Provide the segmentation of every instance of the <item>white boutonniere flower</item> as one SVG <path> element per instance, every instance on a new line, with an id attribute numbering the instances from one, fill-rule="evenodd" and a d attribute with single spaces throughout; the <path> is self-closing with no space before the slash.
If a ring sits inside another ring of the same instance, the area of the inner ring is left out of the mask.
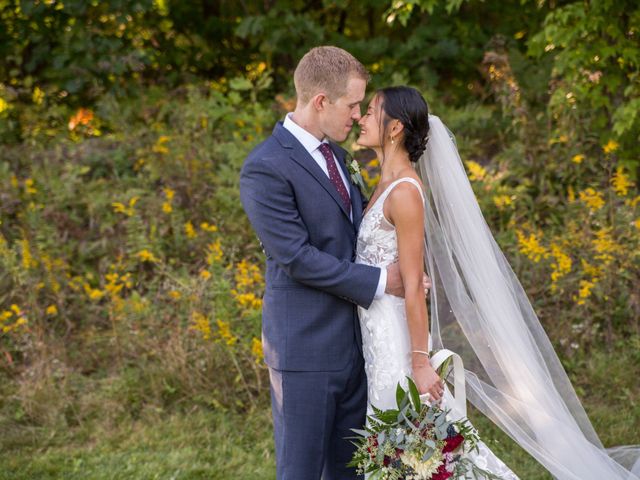
<path id="1" fill-rule="evenodd" d="M 360 166 L 356 160 L 352 158 L 350 154 L 347 154 L 345 160 L 347 168 L 350 174 L 350 178 L 351 182 L 360 188 L 361 192 L 366 192 L 367 190 L 365 186 L 363 178 L 360 171 Z"/>

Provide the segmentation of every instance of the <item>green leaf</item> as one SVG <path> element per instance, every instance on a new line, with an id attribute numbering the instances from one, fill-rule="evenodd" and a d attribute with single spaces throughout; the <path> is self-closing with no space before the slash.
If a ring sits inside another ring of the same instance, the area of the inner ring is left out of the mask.
<path id="1" fill-rule="evenodd" d="M 415 384 L 411 378 L 407 377 L 408 381 L 408 386 L 411 399 L 412 402 L 414 407 L 417 411 L 420 411 L 422 405 L 420 400 L 420 396 L 417 388 Z"/>

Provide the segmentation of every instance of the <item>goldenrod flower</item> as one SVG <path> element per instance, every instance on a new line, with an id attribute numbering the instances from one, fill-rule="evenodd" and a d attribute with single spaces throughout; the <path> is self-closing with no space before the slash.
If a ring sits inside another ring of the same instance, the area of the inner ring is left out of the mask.
<path id="1" fill-rule="evenodd" d="M 474 161 L 467 161 L 466 164 L 469 171 L 469 179 L 472 181 L 481 181 L 486 177 L 487 173 L 486 169 L 478 163 Z"/>
<path id="2" fill-rule="evenodd" d="M 238 339 L 232 334 L 230 324 L 219 319 L 216 320 L 218 328 L 218 332 L 222 340 L 224 340 L 227 345 L 234 345 Z"/>
<path id="3" fill-rule="evenodd" d="M 256 363 L 259 363 L 263 361 L 264 355 L 262 344 L 261 340 L 257 338 L 253 337 L 255 338 L 252 338 L 251 349 L 252 355 L 254 356 Z"/>
<path id="4" fill-rule="evenodd" d="M 191 221 L 187 221 L 184 226 L 185 233 L 188 238 L 195 238 L 197 235 L 194 227 Z"/>
<path id="5" fill-rule="evenodd" d="M 154 255 L 153 253 L 146 249 L 142 250 L 136 254 L 137 257 L 144 262 L 150 262 L 154 263 L 159 261 Z"/>
<path id="6" fill-rule="evenodd" d="M 83 287 L 84 287 L 85 292 L 89 297 L 92 300 L 97 300 L 101 299 L 104 295 L 104 292 L 99 289 L 92 288 L 88 283 L 84 283 Z"/>
<path id="7" fill-rule="evenodd" d="M 205 231 L 212 232 L 216 232 L 218 231 L 218 227 L 214 225 L 212 225 L 206 222 L 202 222 L 200 225 L 200 228 Z"/>
<path id="8" fill-rule="evenodd" d="M 614 152 L 619 148 L 619 144 L 615 141 L 614 140 L 610 140 L 602 147 L 605 154 L 609 154 Z"/>
<path id="9" fill-rule="evenodd" d="M 33 179 L 29 178 L 26 178 L 24 182 L 24 186 L 25 192 L 26 194 L 31 195 L 37 193 L 37 189 L 34 187 L 34 183 Z"/>
<path id="10" fill-rule="evenodd" d="M 166 136 L 160 136 L 157 140 L 155 144 L 152 148 L 153 151 L 157 153 L 164 154 L 169 153 L 169 152 L 168 148 L 164 145 L 170 140 L 170 137 Z"/>
<path id="11" fill-rule="evenodd" d="M 113 202 L 112 205 L 114 212 L 118 213 L 122 213 L 128 216 L 133 216 L 135 212 L 134 207 L 140 197 L 134 196 L 129 201 L 127 206 L 120 202 Z"/>
<path id="12" fill-rule="evenodd" d="M 552 282 L 550 291 L 555 292 L 557 285 L 557 281 L 571 271 L 572 261 L 570 257 L 563 251 L 559 245 L 552 243 L 551 246 L 551 254 L 554 258 L 555 262 L 551 264 L 552 269 L 551 278 Z"/>
<path id="13" fill-rule="evenodd" d="M 590 187 L 579 193 L 580 200 L 584 202 L 593 213 L 598 210 L 604 206 L 605 202 L 601 193 Z"/>
<path id="14" fill-rule="evenodd" d="M 580 287 L 578 297 L 573 299 L 576 300 L 578 305 L 583 305 L 587 298 L 591 297 L 592 290 L 595 285 L 598 281 L 580 280 Z"/>
<path id="15" fill-rule="evenodd" d="M 215 242 L 208 244 L 207 249 L 207 256 L 206 260 L 209 265 L 213 265 L 214 262 L 218 262 L 222 259 L 223 255 L 223 251 L 221 245 L 221 240 L 217 239 Z"/>
<path id="16" fill-rule="evenodd" d="M 547 258 L 548 253 L 545 247 L 540 244 L 536 234 L 532 233 L 527 237 L 525 234 L 518 230 L 515 231 L 518 238 L 518 244 L 520 252 L 525 255 L 531 260 L 537 263 L 543 258 Z"/>
<path id="17" fill-rule="evenodd" d="M 512 205 L 512 197 L 511 197 L 507 195 L 496 195 L 494 196 L 493 197 L 493 201 L 496 206 L 500 209 L 504 208 L 503 207 Z"/>
<path id="18" fill-rule="evenodd" d="M 196 330 L 202 333 L 204 339 L 207 340 L 211 338 L 211 326 L 208 318 L 201 313 L 197 311 L 193 311 L 191 316 L 192 324 L 189 328 L 191 330 Z"/>
<path id="19" fill-rule="evenodd" d="M 611 179 L 611 183 L 615 191 L 618 196 L 626 196 L 630 187 L 634 186 L 634 183 L 630 180 L 628 175 L 624 171 L 624 167 L 618 167 L 615 173 Z"/>

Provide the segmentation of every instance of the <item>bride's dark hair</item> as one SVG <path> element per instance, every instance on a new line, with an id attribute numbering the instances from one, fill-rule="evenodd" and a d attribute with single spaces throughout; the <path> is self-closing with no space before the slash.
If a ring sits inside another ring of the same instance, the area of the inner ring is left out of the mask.
<path id="1" fill-rule="evenodd" d="M 393 119 L 399 120 L 404 127 L 403 146 L 407 151 L 412 162 L 417 162 L 425 149 L 429 130 L 428 111 L 428 105 L 418 90 L 414 88 L 405 86 L 396 86 L 379 89 L 376 94 L 381 97 L 381 108 L 384 114 L 382 121 L 383 127 L 383 141 L 388 123 Z"/>

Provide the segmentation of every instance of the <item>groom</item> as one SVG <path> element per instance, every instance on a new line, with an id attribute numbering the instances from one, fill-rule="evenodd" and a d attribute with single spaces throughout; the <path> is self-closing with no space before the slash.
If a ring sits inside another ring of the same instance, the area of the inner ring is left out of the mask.
<path id="1" fill-rule="evenodd" d="M 354 123 L 360 119 L 360 104 L 364 99 L 368 75 L 363 65 L 347 52 L 337 47 L 324 46 L 312 49 L 300 61 L 294 74 L 297 103 L 295 110 L 275 126 L 272 135 L 250 152 L 241 171 L 240 190 L 243 207 L 264 248 L 266 256 L 266 287 L 263 302 L 263 348 L 269 369 L 278 479 L 295 480 L 325 480 L 358 478 L 354 470 L 346 467 L 353 453 L 353 446 L 345 437 L 354 436 L 350 429 L 364 426 L 367 393 L 356 305 L 368 308 L 373 299 L 387 293 L 403 296 L 402 282 L 396 265 L 384 270 L 354 262 L 357 234 L 366 201 L 359 189 L 352 183 L 345 162 L 346 151 L 335 143 L 345 140 Z"/>

